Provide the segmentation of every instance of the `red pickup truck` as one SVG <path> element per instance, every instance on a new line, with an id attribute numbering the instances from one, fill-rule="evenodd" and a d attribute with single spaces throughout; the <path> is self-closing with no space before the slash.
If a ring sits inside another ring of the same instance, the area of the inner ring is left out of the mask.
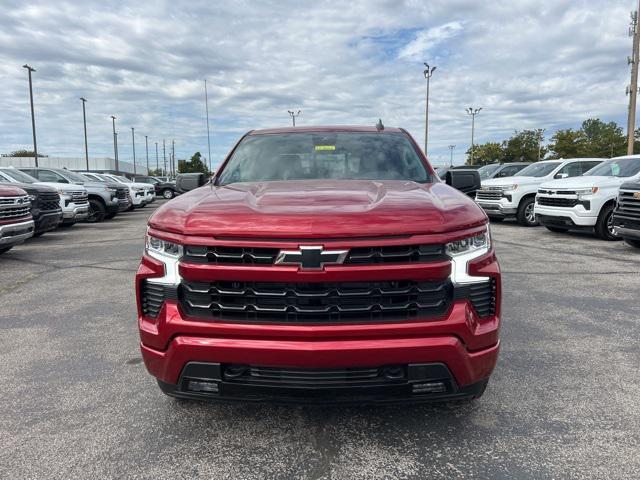
<path id="1" fill-rule="evenodd" d="M 31 202 L 27 192 L 19 188 L 4 185 L 0 185 L 0 255 L 11 249 L 15 245 L 21 243 L 28 238 L 32 237 L 34 233 L 34 223 L 31 212 Z"/>
<path id="2" fill-rule="evenodd" d="M 403 129 L 376 127 L 313 127 L 250 131 L 238 141 L 211 182 L 164 204 L 149 220 L 145 251 L 135 280 L 142 359 L 164 393 L 180 398 L 325 403 L 348 402 L 362 403 L 417 402 L 478 398 L 483 393 L 498 358 L 501 286 L 499 265 L 492 246 L 487 216 L 469 197 L 441 182 L 412 137 Z"/>

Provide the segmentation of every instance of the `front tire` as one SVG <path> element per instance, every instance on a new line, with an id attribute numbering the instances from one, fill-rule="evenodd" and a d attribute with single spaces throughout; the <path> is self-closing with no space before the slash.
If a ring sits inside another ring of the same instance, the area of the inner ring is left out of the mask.
<path id="1" fill-rule="evenodd" d="M 173 190 L 169 189 L 165 189 L 162 193 L 163 198 L 167 199 L 171 199 L 175 196 Z"/>
<path id="2" fill-rule="evenodd" d="M 595 229 L 595 233 L 599 238 L 604 240 L 611 241 L 621 240 L 621 238 L 613 233 L 613 223 L 612 221 L 614 206 L 613 204 L 609 204 L 604 207 L 601 211 L 596 224 Z"/>
<path id="3" fill-rule="evenodd" d="M 89 199 L 89 215 L 86 220 L 89 223 L 98 223 L 103 221 L 105 217 L 106 213 L 106 209 L 104 205 L 98 200 L 94 199 Z"/>
<path id="4" fill-rule="evenodd" d="M 530 197 L 522 200 L 518 208 L 517 215 L 517 220 L 519 224 L 527 227 L 531 227 L 539 225 L 538 221 L 536 220 L 534 211 L 535 199 L 534 197 Z"/>
<path id="5" fill-rule="evenodd" d="M 640 249 L 640 240 L 629 239 L 625 239 L 625 242 L 629 245 L 636 248 Z"/>

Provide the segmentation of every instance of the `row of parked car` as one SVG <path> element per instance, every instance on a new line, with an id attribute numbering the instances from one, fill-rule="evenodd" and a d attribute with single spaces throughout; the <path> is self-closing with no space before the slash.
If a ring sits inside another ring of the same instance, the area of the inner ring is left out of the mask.
<path id="1" fill-rule="evenodd" d="M 537 162 L 523 167 L 513 176 L 495 176 L 481 180 L 481 188 L 475 192 L 475 200 L 493 221 L 501 221 L 506 218 L 515 218 L 520 225 L 529 226 L 543 225 L 552 232 L 566 232 L 570 230 L 590 230 L 603 240 L 616 240 L 623 239 L 632 246 L 640 249 L 640 155 L 630 155 L 610 159 L 584 158 L 549 160 Z"/>
<path id="2" fill-rule="evenodd" d="M 121 212 L 144 207 L 155 200 L 157 194 L 170 199 L 177 193 L 174 183 L 147 176 L 142 176 L 131 179 L 124 176 L 107 173 L 80 171 L 73 171 L 65 169 L 28 167 L 24 168 L 0 167 L 0 254 L 4 253 L 17 244 L 33 236 L 40 236 L 48 231 L 63 227 L 69 227 L 78 222 L 96 223 L 113 218 Z"/>

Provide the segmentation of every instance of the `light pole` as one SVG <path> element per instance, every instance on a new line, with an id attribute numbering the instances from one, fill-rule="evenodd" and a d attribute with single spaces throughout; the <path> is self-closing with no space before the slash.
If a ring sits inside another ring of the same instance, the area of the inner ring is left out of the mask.
<path id="1" fill-rule="evenodd" d="M 537 161 L 540 161 L 541 159 L 541 144 L 543 136 L 544 133 L 546 129 L 538 129 L 537 134 L 538 132 L 538 156 Z"/>
<path id="2" fill-rule="evenodd" d="M 32 85 L 32 72 L 35 72 L 37 70 L 26 64 L 22 67 L 28 70 L 28 75 L 29 85 L 30 101 L 31 117 L 32 123 L 33 143 L 35 162 L 35 167 L 38 167 L 38 156 L 37 149 L 36 132 L 34 110 L 33 94 Z"/>
<path id="3" fill-rule="evenodd" d="M 166 154 L 166 150 L 165 139 L 163 139 L 163 171 L 164 175 L 162 176 L 168 176 L 166 175 L 167 169 Z"/>
<path id="4" fill-rule="evenodd" d="M 136 175 L 136 161 L 135 142 L 135 134 L 134 127 L 131 127 L 132 137 L 133 160 L 133 162 L 134 175 Z"/>
<path id="5" fill-rule="evenodd" d="M 302 110 L 299 110 L 296 112 L 289 110 L 288 109 L 288 114 L 290 115 L 292 119 L 293 127 L 297 126 L 296 125 L 296 123 L 295 119 L 300 115 L 301 111 Z"/>
<path id="6" fill-rule="evenodd" d="M 429 103 L 430 83 L 430 79 L 437 67 L 431 67 L 426 63 L 424 63 L 425 67 L 426 67 L 423 73 L 426 80 L 427 80 L 426 95 L 425 120 L 425 136 L 424 151 L 426 157 L 427 155 L 428 137 L 429 115 Z"/>
<path id="7" fill-rule="evenodd" d="M 455 149 L 456 145 L 449 145 L 448 147 L 450 150 L 450 165 L 452 168 L 453 164 L 453 150 Z"/>
<path id="8" fill-rule="evenodd" d="M 119 172 L 118 154 L 117 143 L 117 135 L 115 127 L 115 123 L 116 117 L 112 115 L 111 117 L 112 119 L 113 130 L 114 142 L 114 154 L 115 168 L 116 172 Z"/>
<path id="9" fill-rule="evenodd" d="M 209 120 L 208 103 L 207 82 L 205 78 L 204 82 L 205 86 L 205 98 L 206 116 L 207 132 L 208 148 L 208 152 L 210 167 L 210 172 L 212 169 L 211 148 L 210 137 Z"/>
<path id="10" fill-rule="evenodd" d="M 158 146 L 158 142 L 155 142 L 156 160 L 156 175 L 158 175 L 159 167 L 159 163 Z"/>
<path id="11" fill-rule="evenodd" d="M 86 99 L 82 97 L 79 98 L 82 102 L 83 117 L 84 131 L 85 154 L 86 166 L 86 170 L 89 171 L 88 145 L 87 138 L 86 114 L 85 107 Z"/>
<path id="12" fill-rule="evenodd" d="M 482 107 L 478 108 L 476 108 L 468 107 L 466 110 L 467 114 L 471 115 L 472 117 L 471 143 L 471 165 L 474 165 L 474 137 L 475 121 L 475 117 L 482 109 Z"/>
<path id="13" fill-rule="evenodd" d="M 149 136 L 145 135 L 145 143 L 146 157 L 146 161 L 147 175 L 149 175 L 149 162 L 148 143 L 148 137 Z"/>
<path id="14" fill-rule="evenodd" d="M 172 143 L 172 173 L 175 178 L 176 170 L 175 149 L 175 141 L 173 138 Z"/>

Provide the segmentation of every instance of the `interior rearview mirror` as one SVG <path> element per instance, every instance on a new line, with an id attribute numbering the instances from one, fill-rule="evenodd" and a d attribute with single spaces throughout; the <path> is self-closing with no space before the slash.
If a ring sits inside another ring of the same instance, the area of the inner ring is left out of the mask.
<path id="1" fill-rule="evenodd" d="M 447 171 L 445 179 L 446 184 L 451 186 L 474 198 L 476 190 L 480 189 L 481 185 L 480 174 L 476 169 L 455 169 Z"/>
<path id="2" fill-rule="evenodd" d="M 207 179 L 203 173 L 185 173 L 183 174 L 178 174 L 176 178 L 176 187 L 179 192 L 184 193 L 186 192 L 202 186 L 206 183 Z"/>

